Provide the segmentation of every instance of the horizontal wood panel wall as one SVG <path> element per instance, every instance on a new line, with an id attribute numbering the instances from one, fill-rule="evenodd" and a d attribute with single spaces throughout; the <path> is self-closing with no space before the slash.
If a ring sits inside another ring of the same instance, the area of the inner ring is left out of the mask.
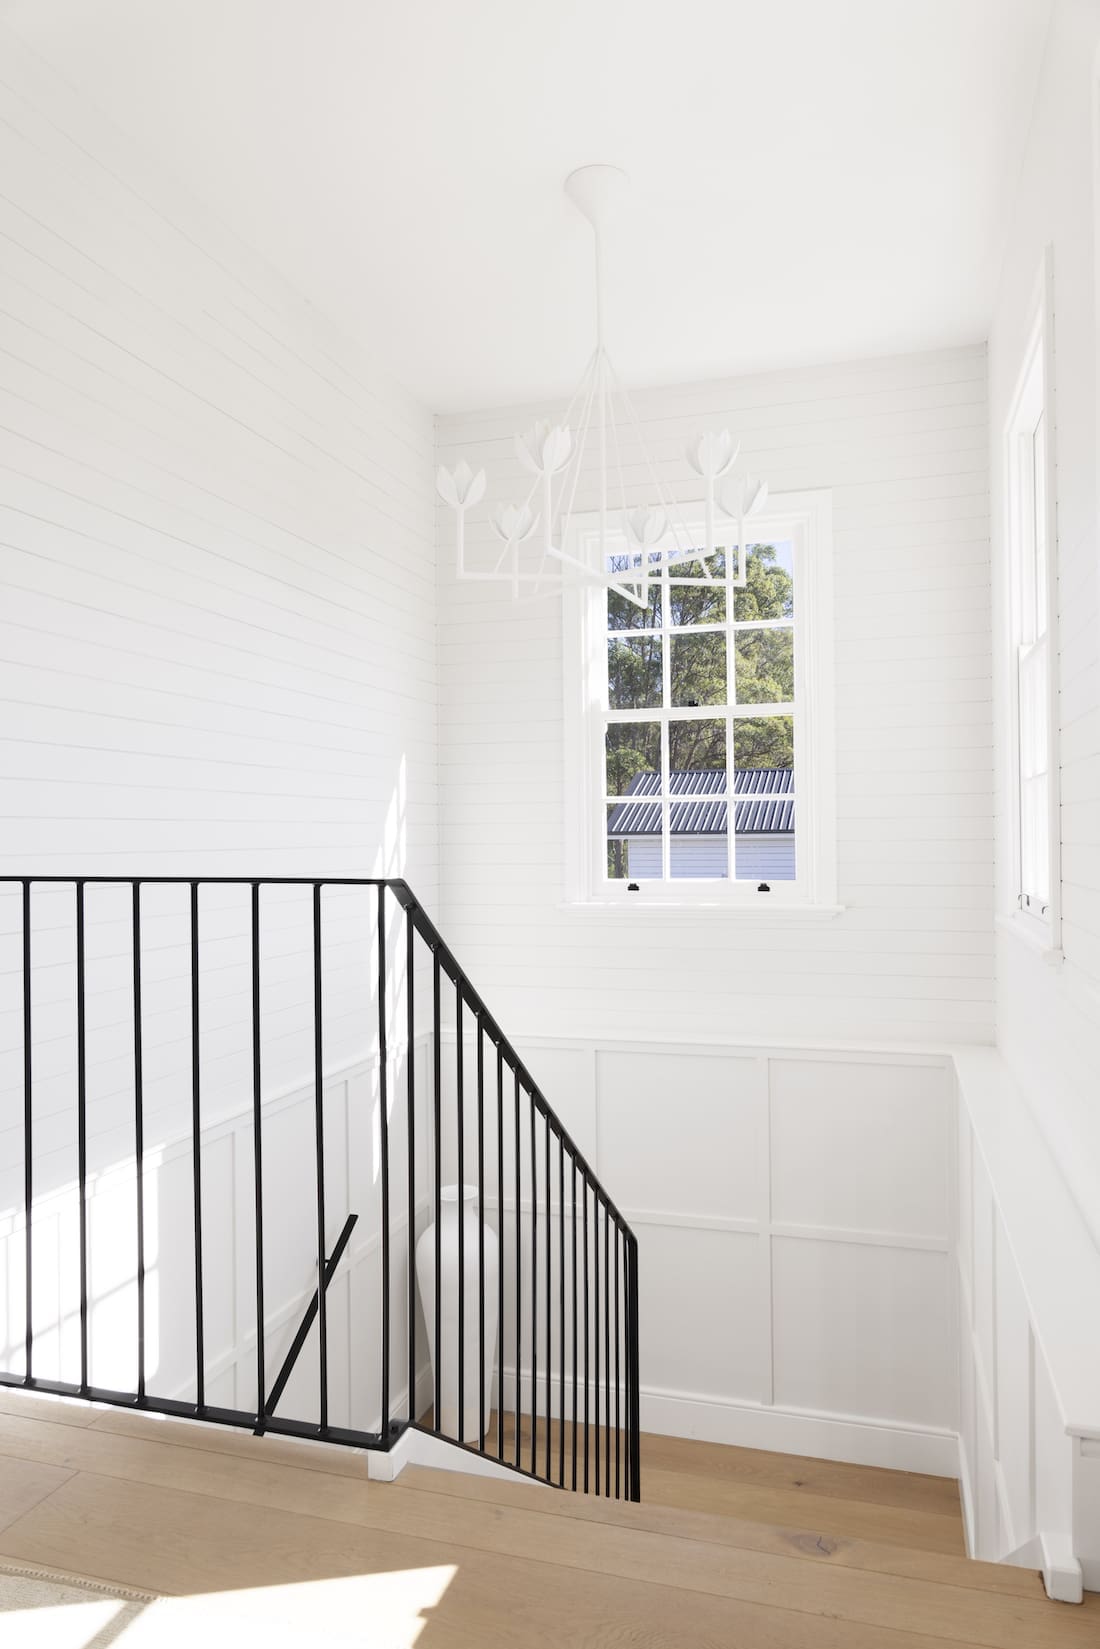
<path id="1" fill-rule="evenodd" d="M 646 440 L 663 476 L 684 490 L 683 448 L 694 431 L 727 425 L 775 491 L 832 488 L 835 527 L 839 886 L 845 912 L 829 924 L 761 926 L 713 913 L 607 913 L 563 908 L 562 632 L 558 600 L 512 606 L 506 587 L 455 582 L 451 514 L 439 508 L 441 832 L 445 922 L 459 953 L 509 1024 L 555 1032 L 729 1034 L 985 1040 L 992 1030 L 992 770 L 987 415 L 985 349 L 971 348 L 654 391 L 637 398 Z M 557 408 L 523 408 L 445 418 L 438 426 L 438 458 L 449 466 L 461 455 L 488 470 L 490 497 L 512 498 L 521 484 L 511 436 Z M 467 527 L 472 559 L 489 540 L 482 512 Z M 592 468 L 582 476 L 578 507 L 593 507 Z M 623 465 L 631 486 L 640 471 L 630 446 Z"/>
<path id="2" fill-rule="evenodd" d="M 1015 662 L 1010 644 L 1005 464 L 1007 420 L 1035 317 L 1039 271 L 1048 248 L 1052 263 L 1057 514 L 1059 791 L 1061 832 L 1061 956 L 1047 957 L 1003 923 L 998 944 L 998 1041 L 1033 1105 L 1045 1134 L 1100 1249 L 1100 1107 L 1095 1103 L 1100 1052 L 1100 559 L 1097 529 L 1097 323 L 1094 242 L 1096 215 L 1095 62 L 1100 40 L 1100 19 L 1092 7 L 1067 3 L 1055 10 L 990 336 L 990 376 L 996 661 L 998 914 L 1011 913 L 1017 890 L 1013 845 L 1014 798 L 1010 781 Z"/>
<path id="3" fill-rule="evenodd" d="M 437 897 L 435 602 L 431 417 L 142 156 L 141 150 L 0 28 L 0 114 L 4 160 L 0 215 L 0 874 L 407 875 L 430 909 Z M 75 1100 L 73 893 L 36 894 L 35 1025 L 39 1153 L 70 1149 Z M 148 1144 L 179 1128 L 190 1056 L 186 906 L 146 891 Z M 132 1113 L 129 911 L 125 900 L 89 891 L 89 932 L 98 970 L 88 1014 L 99 1035 L 89 1076 L 93 1154 L 111 1161 L 110 1130 Z M 248 899 L 224 889 L 203 898 L 204 966 L 237 965 L 231 987 L 211 976 L 204 1011 L 203 1117 L 237 1108 L 249 1091 Z M 309 900 L 264 904 L 266 1094 L 312 1073 Z M 348 1063 L 372 1043 L 370 911 L 365 908 L 326 945 L 327 1063 Z M 0 887 L 0 1133 L 18 1153 L 22 1071 L 18 894 Z M 178 1103 L 152 1085 L 170 1070 Z M 43 1187 L 71 1170 L 42 1166 Z"/>

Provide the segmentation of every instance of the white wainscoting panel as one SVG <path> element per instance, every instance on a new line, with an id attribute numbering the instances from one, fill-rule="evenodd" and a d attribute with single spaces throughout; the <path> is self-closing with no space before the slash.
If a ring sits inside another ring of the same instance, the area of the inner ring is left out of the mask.
<path id="1" fill-rule="evenodd" d="M 1082 1585 L 1100 1590 L 1100 1326 L 1095 1305 L 1100 1296 L 1100 1255 L 1008 1067 L 993 1051 L 958 1050 L 954 1059 L 958 1083 L 958 1154 L 960 1342 L 960 1472 L 970 1551 L 976 1557 L 1042 1568 L 1050 1590 L 1063 1597 Z"/>
<path id="2" fill-rule="evenodd" d="M 541 1035 L 517 1039 L 520 1055 L 639 1239 L 642 1427 L 660 1432 L 954 1475 L 957 1445 L 952 1084 L 948 1057 L 912 1051 L 570 1039 Z M 502 1228 L 505 1263 L 504 1368 L 506 1391 L 513 1386 L 515 1207 L 511 1085 L 506 1083 Z M 444 1173 L 457 1172 L 453 1027 L 444 1029 Z M 475 1044 L 467 1035 L 464 1046 L 464 1177 L 476 1176 Z M 488 1209 L 497 1211 L 495 1075 L 484 1114 Z M 521 1210 L 526 1210 L 530 1137 L 524 1108 L 520 1124 Z M 530 1239 L 520 1218 L 520 1275 L 528 1276 Z M 556 1277 L 557 1214 L 551 1220 L 551 1297 Z M 537 1183 L 542 1184 L 543 1140 L 535 1129 Z M 537 1337 L 540 1370 L 546 1367 L 542 1328 Z"/>

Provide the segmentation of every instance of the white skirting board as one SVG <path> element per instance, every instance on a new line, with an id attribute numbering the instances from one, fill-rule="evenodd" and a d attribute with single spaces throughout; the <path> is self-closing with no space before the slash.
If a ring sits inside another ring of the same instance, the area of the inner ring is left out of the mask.
<path id="1" fill-rule="evenodd" d="M 867 1419 L 643 1390 L 641 1397 L 642 1431 L 727 1445 L 803 1455 L 809 1457 L 953 1478 L 959 1476 L 958 1441 L 955 1432 L 912 1428 Z"/>
<path id="2" fill-rule="evenodd" d="M 959 1441 L 954 1430 L 906 1426 L 887 1420 L 703 1396 L 642 1386 L 640 1394 L 641 1431 L 713 1443 L 953 1478 L 959 1476 Z M 590 1417 L 594 1426 L 596 1409 L 606 1413 L 607 1387 L 590 1384 Z M 551 1418 L 556 1420 L 562 1410 L 557 1377 L 550 1382 L 549 1403 Z M 564 1414 L 569 1422 L 573 1413 L 573 1387 L 568 1377 L 564 1386 Z M 509 1411 L 508 1393 L 515 1393 L 514 1369 L 504 1367 L 505 1411 Z M 526 1410 L 530 1403 L 531 1371 L 524 1367 L 520 1382 Z M 578 1422 L 583 1425 L 583 1388 L 578 1386 Z M 545 1413 L 542 1383 L 540 1379 L 540 1416 Z M 494 1381 L 493 1404 L 498 1403 Z"/>

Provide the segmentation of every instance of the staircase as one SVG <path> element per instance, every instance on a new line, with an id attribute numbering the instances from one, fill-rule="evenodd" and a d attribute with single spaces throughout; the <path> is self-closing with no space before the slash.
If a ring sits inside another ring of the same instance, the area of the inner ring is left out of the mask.
<path id="1" fill-rule="evenodd" d="M 0 1314 L 0 1385 L 226 1427 L 388 1454 L 409 1431 L 429 1434 L 512 1473 L 605 1497 L 639 1499 L 638 1247 L 634 1234 L 409 886 L 402 879 L 48 876 L 0 881 L 1 1048 L 0 1275 L 11 1279 Z"/>
<path id="2" fill-rule="evenodd" d="M 0 1596 L 5 1565 L 60 1570 L 156 1594 L 147 1641 L 238 1643 L 251 1632 L 275 1649 L 307 1642 L 370 1649 L 547 1649 L 564 1643 L 588 1649 L 936 1649 L 943 1644 L 1001 1649 L 1094 1649 L 1100 1638 L 1100 1598 L 1074 1608 L 1049 1603 L 1036 1573 L 966 1560 L 956 1485 L 947 1480 L 647 1436 L 640 1441 L 645 1498 L 640 1504 L 554 1491 L 545 1486 L 408 1467 L 395 1483 L 368 1482 L 361 1457 L 351 1451 L 10 1392 L 0 1394 Z"/>

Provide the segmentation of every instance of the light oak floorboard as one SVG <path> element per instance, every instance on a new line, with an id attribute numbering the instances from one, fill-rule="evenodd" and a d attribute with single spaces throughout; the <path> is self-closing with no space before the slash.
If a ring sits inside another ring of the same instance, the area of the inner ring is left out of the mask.
<path id="1" fill-rule="evenodd" d="M 47 1464 L 25 1459 L 1 1458 L 0 1463 L 0 1530 L 11 1525 L 57 1489 L 73 1475 L 71 1470 L 55 1464 Z"/>
<path id="2" fill-rule="evenodd" d="M 36 1417 L 71 1426 L 86 1427 L 93 1425 L 104 1411 L 87 1403 L 56 1396 L 0 1386 L 0 1416 L 7 1413 L 25 1417 Z"/>
<path id="3" fill-rule="evenodd" d="M 557 1515 L 576 1521 L 617 1523 L 661 1533 L 681 1534 L 697 1541 L 796 1556 L 814 1562 L 894 1574 L 1033 1598 L 1046 1597 L 1037 1571 L 973 1561 L 968 1558 L 870 1542 L 799 1527 L 782 1527 L 649 1503 L 632 1504 L 599 1497 L 547 1492 L 544 1488 L 518 1480 L 513 1483 L 411 1465 L 402 1472 L 399 1486 L 464 1499 L 475 1499 Z"/>
<path id="4" fill-rule="evenodd" d="M 236 1510 L 241 1524 L 283 1515 L 302 1524 L 302 1552 L 316 1542 L 317 1522 L 361 1529 L 372 1560 L 393 1541 L 427 1542 L 465 1566 L 473 1553 L 507 1562 L 548 1565 L 601 1580 L 612 1579 L 644 1587 L 656 1577 L 673 1576 L 678 1589 L 732 1603 L 847 1621 L 858 1627 L 912 1631 L 942 1642 L 981 1644 L 991 1649 L 1043 1649 L 1096 1644 L 1096 1619 L 1068 1618 L 1041 1599 L 999 1595 L 957 1584 L 946 1586 L 922 1578 L 808 1562 L 802 1553 L 718 1545 L 689 1535 L 566 1518 L 547 1510 L 468 1501 L 415 1488 L 370 1484 L 278 1464 L 221 1457 L 207 1451 L 11 1419 L 0 1430 L 0 1449 L 52 1460 L 79 1472 L 78 1486 L 94 1480 L 106 1505 L 140 1488 Z M 76 1556 L 18 1546 L 33 1527 L 33 1512 L 0 1537 L 0 1550 L 42 1562 L 67 1563 L 81 1572 L 102 1573 L 103 1552 L 79 1547 Z M 133 1583 L 176 1592 L 188 1587 L 159 1574 Z M 52 1529 L 59 1501 L 55 1495 L 37 1539 Z"/>
<path id="5" fill-rule="evenodd" d="M 892 1543 L 947 1555 L 965 1555 L 965 1545 L 960 1522 L 942 1515 L 812 1494 L 802 1489 L 786 1490 L 729 1479 L 713 1480 L 689 1474 L 650 1469 L 643 1481 L 643 1495 L 658 1504 L 785 1526 L 806 1526 L 831 1533 L 883 1543 Z"/>
<path id="6" fill-rule="evenodd" d="M 807 1493 L 945 1515 L 960 1520 L 961 1512 L 958 1485 L 954 1479 L 849 1464 L 746 1448 L 740 1448 L 644 1433 L 641 1440 L 641 1462 L 644 1486 L 646 1469 L 672 1471 L 710 1478 L 728 1478 Z"/>
<path id="7" fill-rule="evenodd" d="M 247 1460 L 260 1460 L 323 1472 L 328 1475 L 367 1478 L 367 1452 L 332 1444 L 268 1435 L 258 1438 L 246 1430 L 177 1418 L 117 1409 L 98 1410 L 93 1423 L 95 1430 L 124 1437 L 174 1445 Z"/>
<path id="8" fill-rule="evenodd" d="M 256 1506 L 246 1519 L 231 1501 L 81 1473 L 54 1493 L 46 1511 L 33 1510 L 0 1535 L 0 1552 L 163 1593 L 194 1593 L 451 1565 L 455 1575 L 417 1640 L 417 1649 L 545 1649 L 569 1643 L 583 1649 L 685 1649 L 728 1649 L 732 1643 L 759 1649 L 930 1649 L 944 1641 L 903 1627 L 886 1633 L 876 1626 L 685 1590 L 673 1568 L 641 1581 L 475 1551 L 446 1543 L 353 1528 L 338 1522 Z M 974 1641 L 955 1636 L 952 1641 L 972 1649 Z"/>
<path id="9" fill-rule="evenodd" d="M 958 1487 L 952 1480 L 654 1435 L 641 1435 L 641 1492 L 646 1502 L 883 1541 L 946 1554 L 966 1555 Z M 606 1438 L 589 1431 L 589 1487 L 607 1488 Z M 516 1455 L 516 1415 L 506 1413 L 503 1425 L 505 1462 L 513 1465 Z M 527 1469 L 531 1464 L 531 1419 L 521 1414 L 519 1428 L 520 1464 Z M 561 1458 L 561 1434 L 558 1421 L 550 1421 L 551 1476 L 558 1475 Z M 535 1437 L 535 1460 L 539 1472 L 545 1471 L 546 1423 L 539 1420 Z M 572 1424 L 565 1422 L 566 1483 L 572 1483 Z M 625 1458 L 620 1455 L 620 1477 L 616 1480 L 613 1440 L 611 1484 L 625 1486 Z M 496 1453 L 498 1440 L 495 1412 L 489 1430 L 490 1451 Z M 578 1483 L 584 1482 L 584 1446 L 579 1436 Z"/>

